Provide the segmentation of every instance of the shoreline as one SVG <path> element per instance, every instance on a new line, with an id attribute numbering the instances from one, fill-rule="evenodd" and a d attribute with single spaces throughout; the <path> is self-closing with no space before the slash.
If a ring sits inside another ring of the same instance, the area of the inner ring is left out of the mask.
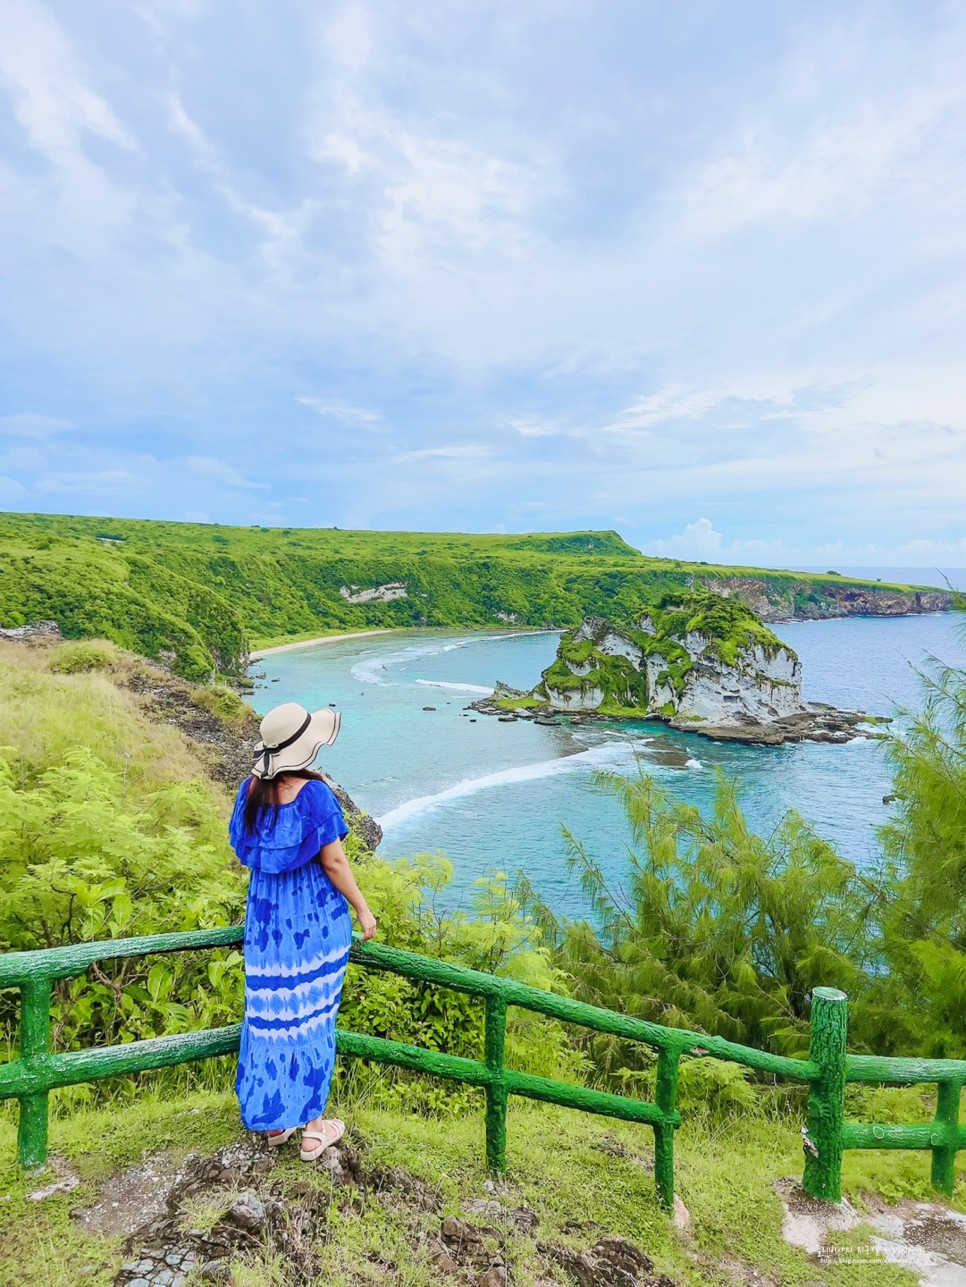
<path id="1" fill-rule="evenodd" d="M 269 655 L 322 644 L 390 633 L 401 633 L 408 634 L 434 631 L 455 633 L 479 631 L 483 633 L 497 633 L 508 637 L 514 633 L 525 634 L 561 633 L 566 627 L 462 626 L 400 626 L 394 627 L 375 628 L 359 631 L 328 635 L 254 650 L 249 653 L 249 665 Z"/>
<path id="2" fill-rule="evenodd" d="M 459 632 L 476 630 L 525 634 L 562 633 L 571 628 L 563 626 L 541 627 L 504 625 L 487 627 L 479 626 L 438 626 L 434 627 L 416 626 L 383 627 L 323 636 L 252 650 L 249 654 L 249 665 L 270 655 L 317 645 L 392 633 L 406 634 L 433 630 Z M 769 625 L 808 624 L 848 620 L 856 618 L 875 620 L 945 615 L 956 609 L 944 608 L 928 611 L 913 611 L 902 613 L 846 613 L 841 616 L 818 617 L 795 616 L 765 621 Z"/>
<path id="3" fill-rule="evenodd" d="M 249 664 L 270 655 L 322 644 L 365 637 L 371 635 L 377 635 L 407 631 L 407 627 L 385 627 L 338 634 L 334 634 L 253 650 L 249 654 Z"/>

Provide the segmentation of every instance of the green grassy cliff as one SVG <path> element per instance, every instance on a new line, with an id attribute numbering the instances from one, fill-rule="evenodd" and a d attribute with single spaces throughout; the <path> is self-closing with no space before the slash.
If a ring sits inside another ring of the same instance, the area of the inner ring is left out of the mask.
<path id="1" fill-rule="evenodd" d="M 615 628 L 613 624 L 600 618 L 587 618 L 578 629 L 567 632 L 561 639 L 555 659 L 543 674 L 533 696 L 546 699 L 552 693 L 570 692 L 604 694 L 594 709 L 603 714 L 624 715 L 644 714 L 655 705 L 643 659 L 659 657 L 661 669 L 654 675 L 656 689 L 680 697 L 685 690 L 687 676 L 695 666 L 697 654 L 684 645 L 690 635 L 702 636 L 701 654 L 734 667 L 741 651 L 757 646 L 773 654 L 786 646 L 741 600 L 707 592 L 683 594 L 664 593 L 638 624 Z M 623 653 L 628 647 L 640 656 L 640 665 Z M 613 637 L 617 648 L 608 648 L 608 638 Z M 674 714 L 671 705 L 664 714 Z"/>
<path id="2" fill-rule="evenodd" d="M 948 597 L 938 592 L 824 575 L 728 568 L 644 557 L 613 532 L 488 535 L 246 527 L 64 516 L 0 515 L 0 627 L 17 627 L 39 620 L 54 620 L 68 638 L 102 636 L 166 664 L 186 678 L 205 680 L 215 673 L 240 674 L 251 643 L 328 631 L 389 627 L 574 626 L 589 614 L 630 623 L 662 593 L 702 585 L 739 597 L 766 618 L 931 611 L 948 606 Z"/>

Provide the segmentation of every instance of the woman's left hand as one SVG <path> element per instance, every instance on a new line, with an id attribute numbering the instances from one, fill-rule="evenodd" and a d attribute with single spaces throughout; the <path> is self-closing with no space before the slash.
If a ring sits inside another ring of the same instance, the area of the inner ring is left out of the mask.
<path id="1" fill-rule="evenodd" d="M 377 921 L 366 906 L 358 915 L 359 923 L 363 942 L 369 941 L 377 932 Z"/>

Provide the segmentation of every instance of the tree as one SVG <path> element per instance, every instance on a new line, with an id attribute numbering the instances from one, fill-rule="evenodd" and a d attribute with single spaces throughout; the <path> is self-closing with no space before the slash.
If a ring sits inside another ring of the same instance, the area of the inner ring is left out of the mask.
<path id="1" fill-rule="evenodd" d="M 860 1003 L 868 991 L 876 946 L 875 917 L 878 901 L 869 882 L 791 811 L 766 838 L 751 833 L 738 804 L 736 785 L 719 775 L 709 816 L 675 798 L 642 772 L 629 780 L 610 774 L 599 775 L 600 787 L 618 795 L 633 832 L 626 881 L 613 881 L 581 842 L 567 832 L 570 867 L 579 874 L 589 913 L 578 921 L 557 919 L 528 886 L 523 893 L 554 948 L 554 963 L 573 978 L 573 993 L 586 1001 L 673 1026 L 685 1026 L 789 1054 L 806 1052 L 808 996 L 815 985 L 839 986 Z M 618 1042 L 596 1041 L 596 1054 L 611 1069 L 640 1056 Z"/>

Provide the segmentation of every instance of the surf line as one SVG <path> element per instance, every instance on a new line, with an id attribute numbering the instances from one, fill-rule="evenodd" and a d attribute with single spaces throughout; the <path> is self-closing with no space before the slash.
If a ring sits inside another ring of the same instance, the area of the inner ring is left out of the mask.
<path id="1" fill-rule="evenodd" d="M 489 695 L 494 691 L 492 686 L 487 687 L 469 683 L 442 681 L 436 681 L 425 679 L 415 679 L 415 684 L 422 686 L 447 690 L 468 692 Z"/>
<path id="2" fill-rule="evenodd" d="M 384 832 L 410 819 L 433 810 L 450 802 L 501 786 L 541 779 L 563 773 L 612 764 L 616 765 L 632 759 L 642 747 L 654 739 L 642 738 L 629 745 L 622 740 L 609 741 L 582 751 L 534 763 L 517 766 L 465 779 L 441 791 L 404 802 L 375 820 Z"/>

